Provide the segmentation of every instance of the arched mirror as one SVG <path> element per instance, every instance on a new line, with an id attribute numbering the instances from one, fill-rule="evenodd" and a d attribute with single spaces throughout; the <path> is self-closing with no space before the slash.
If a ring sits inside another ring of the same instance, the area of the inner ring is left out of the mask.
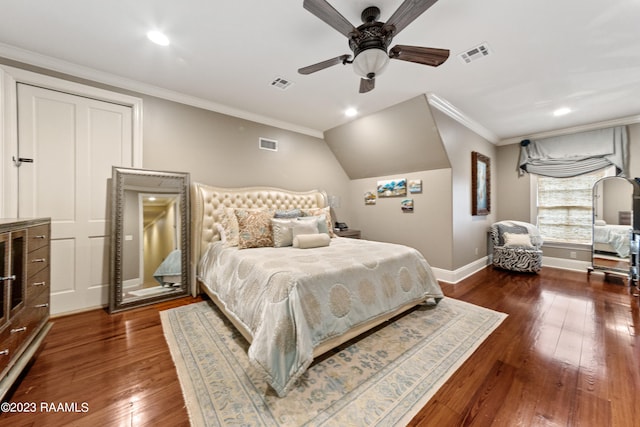
<path id="1" fill-rule="evenodd" d="M 184 296 L 189 293 L 190 274 L 189 263 L 190 240 L 189 225 L 189 173 L 169 172 L 114 167 L 112 181 L 112 278 L 109 309 L 114 312 Z"/>
<path id="2" fill-rule="evenodd" d="M 622 177 L 605 177 L 595 183 L 593 189 L 593 225 L 592 266 L 593 270 L 629 275 L 631 270 L 631 253 L 632 233 L 634 221 L 633 213 L 634 195 L 634 182 Z"/>

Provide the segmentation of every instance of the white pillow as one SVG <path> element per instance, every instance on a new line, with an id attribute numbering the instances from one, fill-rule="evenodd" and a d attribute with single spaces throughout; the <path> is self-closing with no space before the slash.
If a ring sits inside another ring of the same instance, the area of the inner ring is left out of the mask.
<path id="1" fill-rule="evenodd" d="M 593 223 L 597 226 L 603 226 L 607 225 L 605 220 L 595 220 L 595 223 Z"/>
<path id="2" fill-rule="evenodd" d="M 514 247 L 529 248 L 533 248 L 529 234 L 520 234 L 504 232 L 503 234 L 504 242 L 504 247 Z"/>
<path id="3" fill-rule="evenodd" d="M 293 242 L 293 230 L 294 226 L 298 224 L 295 219 L 286 219 L 274 218 L 271 220 L 272 224 L 274 247 L 281 247 L 292 246 Z"/>
<path id="4" fill-rule="evenodd" d="M 297 241 L 296 237 L 300 235 L 313 234 L 319 234 L 317 225 L 317 221 L 306 221 L 302 222 L 299 222 L 294 226 L 292 231 L 293 241 L 293 247 L 299 247 L 296 245 Z"/>

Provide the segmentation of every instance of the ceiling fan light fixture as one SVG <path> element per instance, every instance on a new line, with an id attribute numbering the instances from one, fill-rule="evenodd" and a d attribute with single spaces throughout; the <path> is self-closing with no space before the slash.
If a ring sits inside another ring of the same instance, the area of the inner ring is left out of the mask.
<path id="1" fill-rule="evenodd" d="M 357 55 L 352 62 L 353 69 L 356 74 L 364 78 L 370 78 L 372 73 L 376 78 L 383 73 L 389 61 L 389 56 L 385 50 L 378 48 L 372 48 L 361 51 Z"/>

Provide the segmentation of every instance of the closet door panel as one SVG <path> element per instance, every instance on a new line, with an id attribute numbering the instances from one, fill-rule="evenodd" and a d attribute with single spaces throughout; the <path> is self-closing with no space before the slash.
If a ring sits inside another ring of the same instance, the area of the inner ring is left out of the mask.
<path id="1" fill-rule="evenodd" d="M 54 314 L 101 306 L 108 304 L 108 262 L 110 226 L 109 221 L 109 180 L 114 165 L 132 167 L 133 152 L 132 133 L 132 108 L 121 105 L 28 85 L 18 84 L 18 144 L 20 157 L 32 158 L 34 163 L 24 163 L 18 168 L 19 214 L 23 217 L 52 217 L 51 309 Z"/>

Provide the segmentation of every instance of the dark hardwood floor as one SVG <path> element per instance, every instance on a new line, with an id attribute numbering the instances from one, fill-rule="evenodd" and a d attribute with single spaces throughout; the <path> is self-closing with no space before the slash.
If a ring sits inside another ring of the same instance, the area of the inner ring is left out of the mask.
<path id="1" fill-rule="evenodd" d="M 455 285 L 443 284 L 445 295 L 504 312 L 510 315 L 438 392 L 411 422 L 412 426 L 635 426 L 640 425 L 640 352 L 638 299 L 621 279 L 603 280 L 605 276 L 545 268 L 537 275 L 510 273 L 489 267 Z M 177 426 L 189 424 L 174 366 L 162 333 L 158 311 L 200 300 L 186 298 L 115 315 L 99 310 L 56 319 L 44 347 L 6 400 L 13 402 L 36 402 L 36 413 L 0 414 L 0 426 Z M 41 402 L 52 404 L 54 409 L 65 403 L 77 403 L 77 412 L 43 411 Z"/>

